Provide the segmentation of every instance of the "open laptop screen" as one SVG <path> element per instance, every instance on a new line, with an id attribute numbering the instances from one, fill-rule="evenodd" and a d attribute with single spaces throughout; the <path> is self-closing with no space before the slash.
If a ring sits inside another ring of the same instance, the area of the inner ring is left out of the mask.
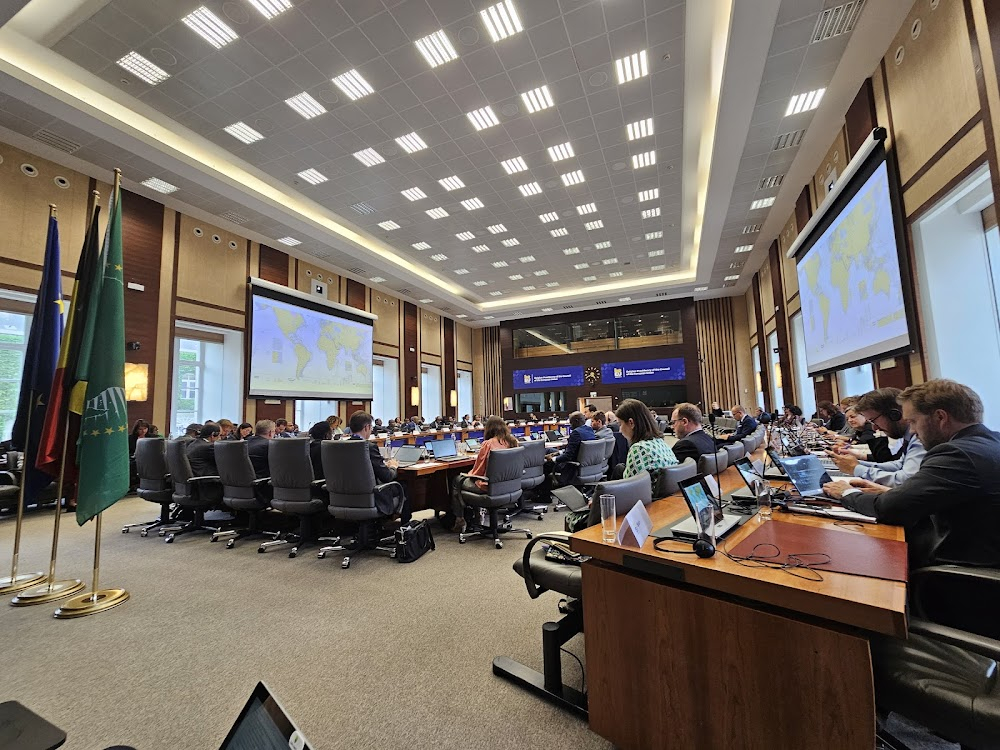
<path id="1" fill-rule="evenodd" d="M 782 458 L 782 465 L 791 481 L 801 496 L 815 496 L 823 494 L 822 485 L 833 481 L 816 456 L 811 454 Z"/>
<path id="2" fill-rule="evenodd" d="M 457 455 L 457 446 L 455 440 L 437 440 L 428 442 L 426 445 L 433 453 L 434 458 L 438 459 Z"/>
<path id="3" fill-rule="evenodd" d="M 309 745 L 263 682 L 259 682 L 221 746 L 219 750 L 288 750 L 292 748 L 299 750 L 311 750 Z"/>
<path id="4" fill-rule="evenodd" d="M 411 464 L 419 461 L 423 453 L 423 448 L 419 446 L 404 445 L 399 447 L 395 451 L 394 456 L 401 465 Z"/>

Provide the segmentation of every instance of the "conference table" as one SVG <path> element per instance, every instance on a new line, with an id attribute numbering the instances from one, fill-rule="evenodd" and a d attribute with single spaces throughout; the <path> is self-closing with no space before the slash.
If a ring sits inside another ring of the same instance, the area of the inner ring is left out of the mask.
<path id="1" fill-rule="evenodd" d="M 623 750 L 667 747 L 688 748 L 828 748 L 832 750 L 871 749 L 875 742 L 875 707 L 869 636 L 907 636 L 906 585 L 903 581 L 824 571 L 819 581 L 797 577 L 786 571 L 740 564 L 719 552 L 712 558 L 657 551 L 651 537 L 639 548 L 603 543 L 600 525 L 573 534 L 570 548 L 591 558 L 582 565 L 583 607 L 590 728 Z M 836 523 L 829 519 L 775 512 L 767 524 L 800 524 L 905 543 L 903 528 L 885 525 Z M 647 507 L 654 530 L 691 514 L 680 495 L 653 502 Z M 729 552 L 762 524 L 755 516 L 718 545 Z M 732 467 L 720 479 L 726 493 L 743 484 Z M 691 550 L 691 544 L 671 540 L 660 546 L 679 552 Z"/>

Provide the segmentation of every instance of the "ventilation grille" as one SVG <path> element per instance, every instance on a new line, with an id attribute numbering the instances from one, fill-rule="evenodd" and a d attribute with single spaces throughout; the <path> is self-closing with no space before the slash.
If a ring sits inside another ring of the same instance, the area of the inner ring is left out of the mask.
<path id="1" fill-rule="evenodd" d="M 606 305 L 609 303 L 605 300 L 599 300 L 594 303 L 599 306 Z"/>
<path id="2" fill-rule="evenodd" d="M 366 276 L 368 272 L 364 269 L 354 267 L 356 268 L 351 268 L 347 269 L 349 273 L 362 276 Z"/>
<path id="3" fill-rule="evenodd" d="M 573 305 L 564 305 L 563 304 L 562 309 L 567 310 L 573 309 Z"/>
<path id="4" fill-rule="evenodd" d="M 350 207 L 355 211 L 360 214 L 366 215 L 375 213 L 375 208 L 369 204 L 364 202 L 354 204 Z"/>
<path id="5" fill-rule="evenodd" d="M 73 153 L 81 148 L 81 144 L 75 142 L 63 137 L 43 128 L 35 132 L 32 137 L 37 140 L 57 150 L 67 153 Z"/>
<path id="6" fill-rule="evenodd" d="M 819 15 L 811 39 L 811 43 L 819 42 L 851 32 L 855 27 L 858 19 L 865 5 L 865 0 L 854 0 L 822 11 Z"/>
<path id="7" fill-rule="evenodd" d="M 413 295 L 413 291 L 407 288 L 402 288 L 404 289 L 400 289 L 396 290 L 398 293 L 407 296 L 411 296 Z"/>
<path id="8" fill-rule="evenodd" d="M 773 175 L 762 179 L 759 185 L 760 190 L 777 188 L 781 185 L 784 175 L 780 174 L 778 175 Z"/>
<path id="9" fill-rule="evenodd" d="M 762 224 L 752 224 L 745 226 L 742 230 L 742 234 L 750 234 L 755 233 L 760 231 Z"/>
<path id="10" fill-rule="evenodd" d="M 782 134 L 775 139 L 772 151 L 782 150 L 788 148 L 796 147 L 800 144 L 805 131 L 803 129 L 791 132 Z"/>
<path id="11" fill-rule="evenodd" d="M 221 214 L 220 213 L 220 218 L 239 225 L 245 224 L 250 219 L 234 211 L 227 211 Z"/>

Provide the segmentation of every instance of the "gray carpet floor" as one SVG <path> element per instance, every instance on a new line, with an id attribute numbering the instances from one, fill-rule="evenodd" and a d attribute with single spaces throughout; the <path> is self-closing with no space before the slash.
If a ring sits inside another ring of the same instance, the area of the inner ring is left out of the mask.
<path id="1" fill-rule="evenodd" d="M 161 538 L 120 533 L 122 523 L 152 519 L 158 508 L 135 497 L 122 500 L 104 515 L 101 585 L 127 588 L 132 598 L 118 608 L 78 620 L 58 621 L 51 617 L 55 604 L 16 609 L 0 602 L 0 700 L 17 699 L 68 733 L 67 750 L 92 750 L 120 743 L 141 748 L 217 748 L 258 680 L 265 680 L 316 750 L 335 748 L 609 748 L 581 721 L 491 674 L 492 657 L 504 654 L 535 668 L 541 668 L 541 624 L 559 617 L 555 593 L 531 600 L 511 565 L 526 544 L 523 536 L 509 538 L 501 551 L 485 540 L 459 544 L 456 536 L 435 530 L 438 550 L 407 566 L 377 555 L 358 555 L 349 570 L 341 570 L 339 556 L 318 561 L 313 549 L 293 560 L 280 550 L 258 555 L 252 539 L 230 550 L 203 535 L 183 536 L 168 546 Z M 94 538 L 93 523 L 79 529 L 70 515 L 63 516 L 57 576 L 90 580 Z M 31 512 L 26 516 L 20 571 L 47 571 L 53 513 Z M 9 566 L 15 519 L 0 518 L 0 566 Z M 536 530 L 561 528 L 562 512 L 517 524 Z M 564 655 L 564 674 L 579 687 L 579 666 Z M 583 640 L 579 636 L 566 646 L 583 658 Z"/>

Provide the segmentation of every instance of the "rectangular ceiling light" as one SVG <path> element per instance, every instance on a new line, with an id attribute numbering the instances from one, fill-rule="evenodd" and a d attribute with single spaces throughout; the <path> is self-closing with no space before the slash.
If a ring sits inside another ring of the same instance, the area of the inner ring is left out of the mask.
<path id="1" fill-rule="evenodd" d="M 287 236 L 277 240 L 278 242 L 283 244 L 287 246 L 296 246 L 302 243 L 301 241 L 289 236 Z"/>
<path id="2" fill-rule="evenodd" d="M 508 266 L 508 262 L 501 260 L 497 261 L 496 261 L 491 264 L 494 268 L 503 268 Z"/>
<path id="3" fill-rule="evenodd" d="M 741 233 L 745 234 L 749 234 L 759 232 L 761 228 L 762 224 L 752 224 L 744 227 Z"/>
<path id="4" fill-rule="evenodd" d="M 383 283 L 385 282 L 385 278 L 378 276 L 374 276 L 369 279 L 369 280 L 374 283 Z"/>
<path id="5" fill-rule="evenodd" d="M 248 0 L 268 21 L 273 18 L 292 7 L 289 0 Z"/>
<path id="6" fill-rule="evenodd" d="M 770 197 L 754 200 L 750 206 L 750 210 L 756 210 L 772 206 L 775 201 L 775 197 Z"/>
<path id="7" fill-rule="evenodd" d="M 547 307 L 545 308 L 541 308 L 541 311 L 544 312 L 549 312 L 553 311 L 553 308 L 551 307 Z"/>
<path id="8" fill-rule="evenodd" d="M 479 12 L 493 43 L 522 31 L 523 27 L 513 4 L 512 0 L 504 0 Z"/>
<path id="9" fill-rule="evenodd" d="M 606 249 L 611 247 L 611 241 L 603 241 L 595 244 L 595 249 Z"/>
<path id="10" fill-rule="evenodd" d="M 468 241 L 474 239 L 475 235 L 469 231 L 464 231 L 466 232 L 459 233 L 455 235 L 460 241 Z"/>
<path id="11" fill-rule="evenodd" d="M 575 171 L 561 175 L 561 179 L 564 185 L 568 187 L 569 186 L 579 184 L 585 181 L 584 173 L 580 170 L 575 170 Z"/>
<path id="12" fill-rule="evenodd" d="M 464 319 L 468 317 L 468 315 L 464 314 L 460 314 L 456 315 L 456 318 L 460 319 Z"/>
<path id="13" fill-rule="evenodd" d="M 508 276 L 509 279 L 513 281 L 520 280 L 524 279 L 523 275 L 519 274 L 513 274 Z"/>
<path id="14" fill-rule="evenodd" d="M 483 203 L 477 196 L 473 198 L 461 201 L 461 205 L 465 208 L 470 211 L 485 207 Z"/>
<path id="15" fill-rule="evenodd" d="M 764 190 L 779 187 L 782 183 L 784 174 L 776 174 L 778 175 L 773 175 L 763 178 L 759 184 L 759 189 Z"/>
<path id="16" fill-rule="evenodd" d="M 602 264 L 605 265 L 613 265 L 618 263 L 618 259 L 615 257 L 611 258 L 610 258 L 602 260 Z"/>
<path id="17" fill-rule="evenodd" d="M 520 244 L 519 240 L 516 238 L 510 238 L 502 240 L 501 244 L 507 247 L 511 247 L 516 246 Z"/>
<path id="18" fill-rule="evenodd" d="M 361 151 L 354 153 L 353 156 L 366 166 L 371 167 L 386 161 L 378 152 L 371 148 L 368 148 Z"/>
<path id="19" fill-rule="evenodd" d="M 361 75 L 356 69 L 352 69 L 344 73 L 333 78 L 332 81 L 343 94 L 353 101 L 374 93 L 374 89 Z"/>
<path id="20" fill-rule="evenodd" d="M 431 249 L 431 245 L 423 241 L 416 243 L 412 244 L 412 248 L 419 250 L 426 250 Z"/>
<path id="21" fill-rule="evenodd" d="M 734 252 L 738 254 L 750 252 L 753 248 L 753 245 L 746 244 L 748 245 L 743 245 L 736 247 Z"/>
<path id="22" fill-rule="evenodd" d="M 322 183 L 328 181 L 327 177 L 314 168 L 311 168 L 298 173 L 298 177 L 313 185 L 317 185 Z"/>
<path id="23" fill-rule="evenodd" d="M 295 111 L 306 119 L 311 119 L 327 112 L 326 108 L 308 93 L 304 92 L 285 100 L 286 103 Z"/>
<path id="24" fill-rule="evenodd" d="M 536 285 L 526 285 L 521 288 L 525 291 L 532 291 L 536 289 Z"/>
<path id="25" fill-rule="evenodd" d="M 408 153 L 413 153 L 427 148 L 427 144 L 422 139 L 415 131 L 394 140 Z"/>
<path id="26" fill-rule="evenodd" d="M 739 275 L 729 275 L 724 278 L 724 281 L 735 281 L 739 279 Z"/>
<path id="27" fill-rule="evenodd" d="M 818 107 L 825 92 L 825 88 L 821 88 L 815 90 L 795 95 L 791 98 L 785 113 L 785 117 L 803 112 L 810 111 Z"/>
<path id="28" fill-rule="evenodd" d="M 549 272 L 547 270 L 541 269 L 543 270 L 538 270 L 533 272 L 536 277 L 542 277 L 547 276 Z"/>
<path id="29" fill-rule="evenodd" d="M 429 65 L 433 68 L 457 58 L 458 55 L 443 29 L 415 41 L 417 47 Z"/>
<path id="30" fill-rule="evenodd" d="M 628 296 L 624 297 L 620 297 L 618 301 L 621 302 L 627 302 L 631 301 L 632 298 Z"/>
<path id="31" fill-rule="evenodd" d="M 568 236 L 568 231 L 565 227 L 561 227 L 550 231 L 550 235 L 553 237 Z"/>
<path id="32" fill-rule="evenodd" d="M 489 294 L 494 297 L 498 297 L 503 295 L 503 291 L 491 291 Z"/>
<path id="33" fill-rule="evenodd" d="M 439 262 L 449 259 L 446 255 L 438 253 L 430 256 L 432 260 Z"/>
<path id="34" fill-rule="evenodd" d="M 654 271 L 662 271 L 666 268 L 664 264 L 658 264 L 656 265 L 651 266 L 651 270 Z"/>
<path id="35" fill-rule="evenodd" d="M 559 286 L 559 282 L 548 282 L 544 285 L 548 288 L 552 288 L 557 287 Z"/>
<path id="36" fill-rule="evenodd" d="M 627 124 L 627 136 L 630 141 L 647 137 L 654 134 L 653 122 L 653 118 L 648 118 Z"/>
<path id="37" fill-rule="evenodd" d="M 595 203 L 590 203 L 578 206 L 577 205 L 576 209 L 579 215 L 584 215 L 596 212 L 597 210 Z"/>
<path id="38" fill-rule="evenodd" d="M 379 222 L 378 226 L 387 231 L 391 231 L 400 228 L 400 225 L 394 221 L 390 220 Z"/>
<path id="39" fill-rule="evenodd" d="M 697 292 L 701 292 L 709 290 L 707 286 L 698 286 L 700 287 L 695 287 L 693 291 Z"/>
<path id="40" fill-rule="evenodd" d="M 645 240 L 650 241 L 648 240 L 661 239 L 663 235 L 662 230 L 656 230 L 656 231 L 645 233 Z"/>
<path id="41" fill-rule="evenodd" d="M 521 93 L 521 97 L 529 113 L 534 113 L 552 107 L 554 103 L 547 85 L 542 86 L 527 92 Z"/>
<path id="42" fill-rule="evenodd" d="M 360 202 L 352 205 L 351 206 L 352 209 L 361 214 L 371 214 L 375 212 L 375 208 L 369 204 L 364 202 Z"/>
<path id="43" fill-rule="evenodd" d="M 611 278 L 619 278 L 623 276 L 625 272 L 618 271 L 617 272 L 613 272 L 609 274 L 610 279 Z"/>
<path id="44" fill-rule="evenodd" d="M 436 220 L 449 216 L 449 214 L 446 210 L 441 207 L 437 207 L 424 212 L 429 216 L 429 217 Z"/>
<path id="45" fill-rule="evenodd" d="M 508 232 L 504 224 L 488 225 L 487 230 L 492 234 L 496 234 Z"/>
<path id="46" fill-rule="evenodd" d="M 164 194 L 169 194 L 178 190 L 178 187 L 171 184 L 158 178 L 149 178 L 141 183 L 143 186 Z"/>
<path id="47" fill-rule="evenodd" d="M 487 282 L 482 280 L 478 280 L 474 282 L 473 283 L 474 286 L 481 287 L 487 285 Z"/>
<path id="48" fill-rule="evenodd" d="M 591 231 L 605 227 L 602 220 L 595 220 L 597 221 L 588 222 L 584 225 L 586 230 Z"/>
<path id="49" fill-rule="evenodd" d="M 486 245 L 477 245 L 472 248 L 477 254 L 482 253 L 489 252 L 490 248 Z"/>
<path id="50" fill-rule="evenodd" d="M 528 263 L 535 262 L 536 258 L 532 255 L 527 255 L 519 258 L 520 263 Z"/>
<path id="51" fill-rule="evenodd" d="M 400 192 L 402 195 L 412 202 L 426 198 L 428 196 L 418 187 L 414 187 Z"/>
<path id="52" fill-rule="evenodd" d="M 655 207 L 657 208 L 643 210 L 641 213 L 641 219 L 648 219 L 658 217 L 661 215 L 661 211 L 660 207 Z"/>
<path id="53" fill-rule="evenodd" d="M 585 281 L 590 282 L 596 281 L 597 277 L 592 275 L 591 276 L 587 276 L 583 277 L 584 282 Z"/>
<path id="54" fill-rule="evenodd" d="M 117 61 L 117 65 L 146 83 L 154 86 L 168 79 L 171 75 L 135 51 L 131 51 Z"/>
<path id="55" fill-rule="evenodd" d="M 551 212 L 539 215 L 539 220 L 543 223 L 549 223 L 558 219 L 558 214 L 555 212 Z"/>
<path id="56" fill-rule="evenodd" d="M 665 255 L 665 249 L 660 249 L 647 252 L 648 257 L 657 257 Z"/>
<path id="57" fill-rule="evenodd" d="M 458 268 L 460 269 L 455 269 L 454 272 L 457 275 L 467 275 L 469 272 L 469 270 L 464 268 Z"/>
<path id="58" fill-rule="evenodd" d="M 518 186 L 521 194 L 525 197 L 538 194 L 543 191 L 538 182 L 533 182 Z"/>
<path id="59" fill-rule="evenodd" d="M 574 269 L 578 270 L 582 270 L 587 268 L 589 267 L 589 263 L 580 263 L 574 265 Z"/>
<path id="60" fill-rule="evenodd" d="M 654 188 L 652 189 L 640 191 L 637 195 L 638 202 L 645 202 L 659 198 L 659 188 Z"/>
<path id="61" fill-rule="evenodd" d="M 548 152 L 550 157 L 553 162 L 557 162 L 574 156 L 574 151 L 570 142 L 566 142 L 548 148 Z"/>
<path id="62" fill-rule="evenodd" d="M 217 49 L 221 48 L 238 38 L 236 32 L 205 6 L 201 6 L 183 18 L 182 22 Z"/>
<path id="63" fill-rule="evenodd" d="M 477 131 L 485 130 L 500 123 L 490 105 L 480 109 L 467 113 L 467 117 Z"/>
<path id="64" fill-rule="evenodd" d="M 451 191 L 465 187 L 464 182 L 456 175 L 454 175 L 437 181 L 448 191 Z"/>
<path id="65" fill-rule="evenodd" d="M 527 166 L 522 157 L 518 156 L 501 162 L 501 166 L 503 167 L 507 174 L 513 174 L 527 170 Z"/>
<path id="66" fill-rule="evenodd" d="M 647 55 L 645 50 L 640 51 L 619 59 L 615 61 L 616 70 L 619 84 L 623 84 L 644 76 L 648 75 Z"/>
<path id="67" fill-rule="evenodd" d="M 632 164 L 634 169 L 638 169 L 656 164 L 656 151 L 649 151 L 639 154 L 632 155 Z"/>
<path id="68" fill-rule="evenodd" d="M 562 250 L 563 254 L 568 256 L 571 255 L 579 254 L 580 251 L 579 248 L 574 246 L 575 247 L 566 248 Z"/>
<path id="69" fill-rule="evenodd" d="M 238 122 L 224 128 L 226 132 L 246 144 L 250 144 L 263 139 L 264 137 L 261 133 L 242 122 Z"/>

